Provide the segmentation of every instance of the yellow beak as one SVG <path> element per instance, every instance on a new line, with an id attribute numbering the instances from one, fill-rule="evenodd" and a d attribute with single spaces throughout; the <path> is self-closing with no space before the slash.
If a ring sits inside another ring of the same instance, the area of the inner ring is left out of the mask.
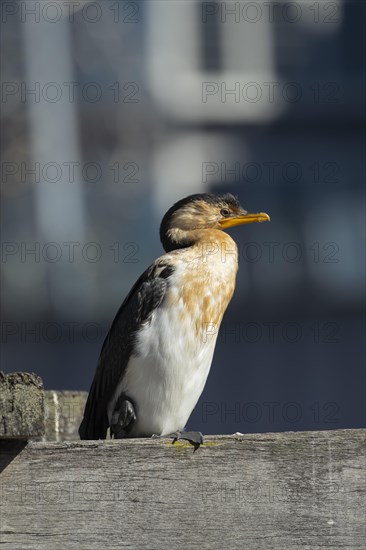
<path id="1" fill-rule="evenodd" d="M 219 222 L 222 228 L 224 229 L 235 226 L 243 224 L 249 224 L 247 223 L 270 221 L 270 216 L 266 213 L 261 212 L 259 213 L 253 213 L 255 214 L 250 213 L 233 217 L 223 219 Z"/>

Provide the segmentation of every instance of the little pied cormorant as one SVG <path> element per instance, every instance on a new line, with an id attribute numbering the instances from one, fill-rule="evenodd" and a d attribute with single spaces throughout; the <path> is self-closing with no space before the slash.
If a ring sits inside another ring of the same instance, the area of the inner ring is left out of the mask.
<path id="1" fill-rule="evenodd" d="M 195 194 L 182 199 L 171 207 L 163 218 L 160 228 L 160 238 L 166 253 L 157 259 L 139 278 L 121 305 L 103 344 L 96 372 L 92 383 L 79 432 L 81 439 L 105 439 L 109 428 L 114 438 L 163 436 L 178 432 L 177 438 L 189 439 L 196 443 L 202 440 L 181 433 L 202 392 L 210 369 L 219 327 L 234 291 L 238 264 L 237 246 L 231 237 L 221 230 L 234 226 L 254 222 L 270 221 L 267 213 L 250 214 L 242 208 L 237 198 L 232 195 Z"/>

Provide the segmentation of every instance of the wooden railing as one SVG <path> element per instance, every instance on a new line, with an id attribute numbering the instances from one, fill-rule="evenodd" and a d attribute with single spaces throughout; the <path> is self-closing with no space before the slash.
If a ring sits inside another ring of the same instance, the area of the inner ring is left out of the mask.
<path id="1" fill-rule="evenodd" d="M 0 540 L 2 548 L 15 550 L 50 549 L 175 549 L 264 549 L 327 548 L 360 549 L 366 547 L 365 526 L 365 429 L 310 432 L 295 432 L 224 436 L 206 436 L 204 444 L 197 451 L 188 443 L 173 443 L 168 439 L 136 439 L 79 442 L 76 438 L 86 393 L 70 392 L 43 392 L 41 381 L 31 374 L 0 375 L 0 472 Z"/>

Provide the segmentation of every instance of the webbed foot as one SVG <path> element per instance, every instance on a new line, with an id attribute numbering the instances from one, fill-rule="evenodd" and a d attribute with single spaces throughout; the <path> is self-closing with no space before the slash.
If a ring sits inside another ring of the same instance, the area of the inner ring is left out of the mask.
<path id="1" fill-rule="evenodd" d="M 133 424 L 136 420 L 136 414 L 134 404 L 123 393 L 119 398 L 115 406 L 114 411 L 112 416 L 110 429 L 116 439 L 126 437 L 131 429 Z"/>
<path id="2" fill-rule="evenodd" d="M 185 440 L 191 443 L 195 448 L 195 450 L 197 450 L 203 442 L 203 437 L 202 433 L 198 431 L 195 431 L 183 432 L 178 431 L 174 433 L 169 436 L 173 438 L 172 444 L 179 440 Z"/>

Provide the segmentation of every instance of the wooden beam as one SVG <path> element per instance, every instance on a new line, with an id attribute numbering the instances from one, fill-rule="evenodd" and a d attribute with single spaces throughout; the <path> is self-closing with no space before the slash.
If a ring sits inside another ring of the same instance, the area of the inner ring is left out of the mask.
<path id="1" fill-rule="evenodd" d="M 41 378 L 32 373 L 18 372 L 6 374 L 0 371 L 0 439 L 40 439 L 50 441 L 79 441 L 78 429 L 81 422 L 88 393 L 76 391 L 44 391 Z"/>
<path id="2" fill-rule="evenodd" d="M 44 397 L 43 384 L 40 377 L 31 373 L 18 372 L 7 374 L 0 372 L 0 439 L 7 439 L 11 438 L 22 439 L 27 439 L 43 435 L 45 430 L 44 421 Z"/>
<path id="3" fill-rule="evenodd" d="M 160 549 L 180 547 L 190 549 L 244 549 L 345 548 L 360 549 L 365 547 L 365 430 L 339 430 L 319 432 L 295 432 L 234 436 L 206 436 L 204 445 L 195 452 L 189 444 L 173 444 L 167 439 L 141 439 L 53 443 L 49 442 L 0 442 L 0 465 L 3 469 L 0 480 L 1 548 L 12 550 L 73 549 Z"/>
<path id="4" fill-rule="evenodd" d="M 49 390 L 45 392 L 45 434 L 44 439 L 47 441 L 79 441 L 78 429 L 82 419 L 88 392 L 68 391 L 57 391 Z"/>

